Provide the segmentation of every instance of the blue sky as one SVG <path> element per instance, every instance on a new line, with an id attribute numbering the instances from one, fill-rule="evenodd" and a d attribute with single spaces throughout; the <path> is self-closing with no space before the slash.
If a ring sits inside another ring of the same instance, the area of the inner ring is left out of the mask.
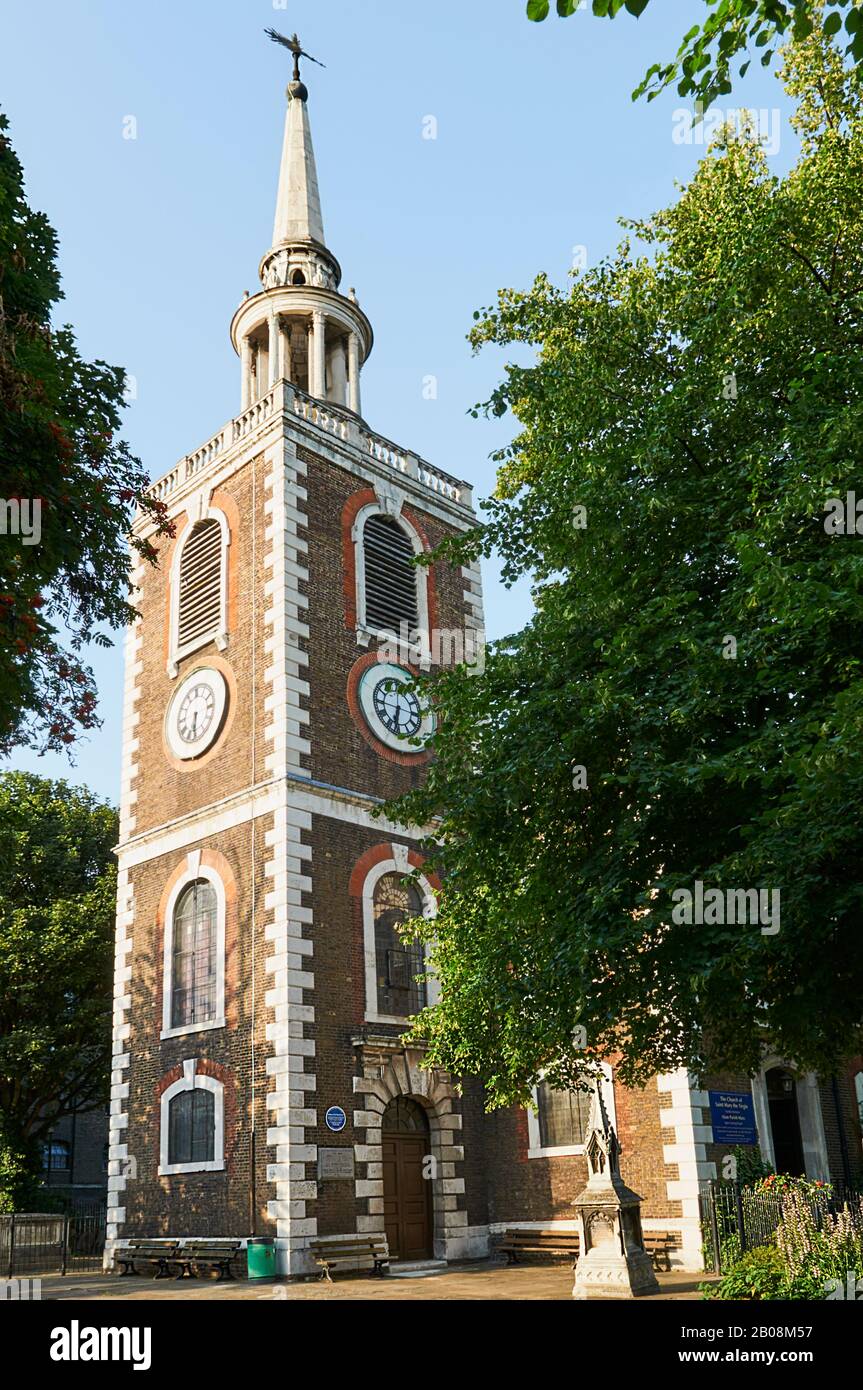
<path id="1" fill-rule="evenodd" d="M 124 0 L 4 0 L 0 96 L 26 176 L 29 202 L 46 213 L 58 232 L 65 297 L 55 317 L 74 324 L 82 354 L 125 366 L 138 383 L 124 434 L 156 478 L 239 411 L 239 371 L 227 331 L 243 289 L 255 290 L 258 260 L 270 244 L 289 57 L 263 37 L 265 26 L 299 32 L 305 47 L 328 66 L 305 68 L 327 239 L 374 326 L 377 344 L 363 375 L 363 414 L 372 428 L 474 484 L 477 498 L 493 490 L 491 451 L 511 436 L 512 421 L 473 421 L 465 412 L 495 384 L 505 357 L 492 351 L 473 359 L 465 339 L 475 308 L 491 303 L 499 286 L 528 287 L 539 271 L 564 284 L 578 246 L 595 265 L 619 240 L 618 216 L 643 216 L 673 199 L 675 182 L 686 182 L 704 148 L 674 140 L 676 94 L 633 104 L 629 95 L 650 63 L 673 53 L 682 34 L 706 10 L 701 0 L 653 0 L 639 22 L 623 13 L 612 23 L 584 13 L 535 25 L 525 20 L 523 0 L 372 0 L 187 0 L 134 5 Z M 64 757 L 18 753 L 10 764 L 83 783 L 115 803 L 119 793 L 121 646 L 93 654 L 105 726 L 77 747 L 73 768 Z M 755 64 L 726 103 L 781 111 L 780 146 L 770 165 L 779 174 L 793 162 L 796 144 L 787 123 L 788 104 L 772 73 Z M 489 637 L 518 629 L 531 614 L 528 584 L 506 591 L 492 563 L 484 569 Z M 438 377 L 437 400 L 423 399 L 423 379 Z M 437 139 L 422 138 L 427 116 L 437 120 Z M 137 139 L 124 139 L 128 116 L 136 119 Z"/>

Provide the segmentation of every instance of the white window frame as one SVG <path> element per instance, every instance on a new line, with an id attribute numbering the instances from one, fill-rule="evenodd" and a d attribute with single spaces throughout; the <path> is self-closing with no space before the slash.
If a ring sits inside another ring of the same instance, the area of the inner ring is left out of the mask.
<path id="1" fill-rule="evenodd" d="M 425 549 L 421 537 L 402 512 L 400 502 L 385 506 L 377 502 L 367 504 L 357 513 L 351 532 L 355 563 L 356 616 L 357 643 L 367 647 L 371 641 L 385 640 L 397 645 L 402 660 L 408 662 L 416 658 L 416 644 L 402 642 L 401 635 L 390 629 L 373 627 L 366 620 L 366 605 L 364 550 L 363 535 L 366 522 L 373 516 L 381 516 L 397 522 L 409 539 L 415 555 L 424 555 Z M 416 583 L 418 630 L 426 638 L 418 644 L 422 652 L 419 664 L 425 669 L 430 665 L 429 651 L 430 645 L 428 591 L 429 572 L 427 566 L 416 566 Z"/>
<path id="2" fill-rule="evenodd" d="M 528 1128 L 528 1158 L 566 1157 L 584 1155 L 586 1144 L 572 1145 L 542 1146 L 538 1107 L 538 1087 L 532 1087 L 533 1106 L 527 1108 Z M 601 1062 L 602 1075 L 601 1090 L 606 1112 L 612 1125 L 616 1129 L 616 1115 L 612 1067 L 607 1062 Z"/>
<path id="3" fill-rule="evenodd" d="M 228 643 L 227 612 L 228 600 L 228 548 L 230 544 L 230 529 L 226 515 L 219 509 L 200 503 L 195 509 L 188 512 L 189 523 L 175 548 L 170 571 L 170 635 L 167 671 L 172 680 L 178 675 L 179 668 L 178 664 L 182 659 L 211 642 L 215 642 L 218 650 L 226 650 Z M 220 603 L 218 630 L 204 634 L 180 646 L 179 641 L 180 568 L 183 551 L 197 525 L 210 520 L 218 521 L 221 532 Z"/>
<path id="4" fill-rule="evenodd" d="M 224 1085 L 217 1078 L 197 1073 L 197 1058 L 183 1061 L 183 1076 L 162 1093 L 160 1104 L 160 1161 L 158 1169 L 158 1176 L 195 1172 L 224 1170 Z M 179 1093 L 197 1088 L 211 1091 L 214 1095 L 214 1159 L 199 1163 L 169 1163 L 170 1103 Z"/>
<path id="5" fill-rule="evenodd" d="M 386 875 L 394 873 L 404 877 L 415 873 L 408 859 L 408 847 L 394 844 L 392 858 L 381 861 L 370 870 L 365 879 L 362 892 L 366 1005 L 365 1016 L 367 1022 L 405 1024 L 408 1016 L 381 1014 L 377 1007 L 377 966 L 374 913 L 374 893 L 379 880 Z M 423 898 L 423 917 L 433 919 L 437 914 L 437 904 L 433 889 L 425 877 L 419 873 L 415 878 Z M 426 994 L 427 1006 L 436 1003 L 439 997 L 439 981 L 432 975 L 426 981 Z M 424 944 L 423 951 L 424 968 L 428 969 L 427 950 Z"/>
<path id="6" fill-rule="evenodd" d="M 200 863 L 200 850 L 189 855 L 184 873 L 173 886 L 166 905 L 163 950 L 163 1005 L 161 1038 L 178 1037 L 225 1027 L 225 945 L 226 897 L 224 884 L 216 871 Z M 208 881 L 215 891 L 217 908 L 216 935 L 216 967 L 215 1016 L 212 1020 L 175 1027 L 171 1025 L 172 1010 L 174 917 L 177 903 L 182 892 L 192 883 L 202 879 Z"/>

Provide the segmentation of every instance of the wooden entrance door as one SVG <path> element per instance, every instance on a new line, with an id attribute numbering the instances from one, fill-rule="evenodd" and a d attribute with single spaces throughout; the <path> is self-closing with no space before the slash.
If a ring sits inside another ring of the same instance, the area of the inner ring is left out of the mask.
<path id="1" fill-rule="evenodd" d="M 431 1182 L 424 1174 L 424 1161 L 429 1153 L 429 1136 L 428 1125 L 422 1107 L 408 1098 L 402 1097 L 388 1105 L 383 1117 L 382 1145 L 385 1231 L 392 1260 L 414 1260 L 428 1258 L 432 1253 L 432 1215 Z"/>

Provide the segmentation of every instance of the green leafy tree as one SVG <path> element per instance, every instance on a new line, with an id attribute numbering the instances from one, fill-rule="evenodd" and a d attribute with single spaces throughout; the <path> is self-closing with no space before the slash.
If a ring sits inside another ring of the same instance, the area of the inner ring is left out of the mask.
<path id="1" fill-rule="evenodd" d="M 58 1119 L 77 1109 L 91 1108 L 107 1098 L 111 1047 L 112 977 L 116 871 L 112 849 L 117 837 L 117 813 L 82 788 L 20 772 L 0 775 L 0 1207 L 13 1210 L 31 1191 L 40 1171 L 40 1145 Z"/>
<path id="2" fill-rule="evenodd" d="M 861 79 L 819 35 L 791 49 L 785 76 L 803 146 L 798 164 L 784 180 L 771 176 L 758 141 L 726 128 L 674 206 L 635 224 L 613 258 L 577 276 L 566 293 L 541 276 L 528 293 L 505 291 L 476 321 L 472 342 L 536 348 L 535 365 L 511 365 L 484 409 L 517 417 L 521 432 L 499 456 L 498 489 L 478 530 L 443 550 L 450 559 L 499 549 L 507 581 L 532 573 L 537 612 L 523 632 L 490 646 L 482 675 L 457 668 L 440 673 L 432 692 L 441 712 L 427 784 L 387 810 L 405 823 L 436 826 L 425 850 L 446 878 L 432 947 L 443 997 L 416 1025 L 436 1064 L 486 1078 L 494 1105 L 523 1099 L 542 1068 L 554 1085 L 572 1083 L 589 1052 L 620 1057 L 623 1076 L 634 1081 L 682 1065 L 755 1069 L 765 1039 L 804 1065 L 820 1068 L 861 1047 L 863 787 L 863 535 L 830 533 L 832 500 L 863 495 L 863 248 Z M 679 891 L 697 882 L 724 890 L 779 890 L 780 922 L 681 922 Z"/>
<path id="3" fill-rule="evenodd" d="M 857 65 L 863 62 L 863 10 L 859 0 L 828 0 L 830 13 L 824 17 L 824 0 L 702 0 L 711 12 L 701 25 L 696 23 L 685 33 L 673 61 L 652 65 L 633 95 L 634 100 L 646 92 L 649 100 L 674 83 L 680 96 L 690 96 L 706 107 L 718 96 L 732 91 L 732 67 L 740 55 L 753 48 L 759 53 L 762 66 L 770 65 L 777 43 L 787 36 L 797 42 L 804 40 L 819 26 L 828 39 L 845 31 L 846 51 Z M 622 10 L 637 18 L 647 9 L 650 0 L 592 0 L 593 15 L 612 19 Z M 533 21 L 545 21 L 551 10 L 550 0 L 527 0 L 527 15 Z M 583 0 L 556 0 L 556 12 L 563 19 L 586 7 Z M 751 63 L 751 56 L 738 67 L 742 77 Z"/>
<path id="4" fill-rule="evenodd" d="M 111 645 L 104 629 L 121 628 L 134 616 L 128 601 L 129 531 L 136 506 L 151 515 L 164 533 L 170 530 L 163 504 L 146 496 L 147 478 L 141 464 L 118 437 L 125 381 L 122 369 L 80 359 L 71 327 L 52 328 L 50 312 L 62 295 L 56 261 L 57 237 L 43 214 L 32 211 L 25 200 L 22 169 L 6 134 L 8 120 L 0 113 L 0 755 L 21 743 L 57 749 L 72 743 L 79 732 L 98 724 L 93 674 L 81 663 L 80 652 L 87 642 Z M 155 560 L 154 546 L 134 538 L 132 544 L 145 559 Z"/>

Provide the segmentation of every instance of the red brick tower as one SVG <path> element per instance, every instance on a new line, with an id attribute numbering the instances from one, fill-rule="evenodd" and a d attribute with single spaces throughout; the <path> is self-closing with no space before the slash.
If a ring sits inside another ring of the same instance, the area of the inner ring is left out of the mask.
<path id="1" fill-rule="evenodd" d="M 416 783 L 427 755 L 419 743 L 429 724 L 405 683 L 416 659 L 476 657 L 482 618 L 479 570 L 415 567 L 412 558 L 472 522 L 470 488 L 369 430 L 361 414 L 360 372 L 372 348 L 372 328 L 325 242 L 304 83 L 290 83 L 273 243 L 260 265 L 261 290 L 238 307 L 230 331 L 241 365 L 241 412 L 152 486 L 175 522 L 176 536 L 161 546 L 159 567 L 136 569 L 138 619 L 127 639 L 109 1195 L 109 1242 L 138 1235 L 276 1237 L 282 1271 L 307 1270 L 309 1239 L 385 1231 L 398 1255 L 451 1257 L 480 1251 L 485 1235 L 467 1210 L 460 1105 L 448 1075 L 420 1071 L 419 1057 L 398 1042 L 406 1016 L 422 1004 L 421 951 L 405 949 L 396 929 L 408 913 L 433 911 L 432 885 L 407 890 L 402 877 L 421 864 L 409 836 L 371 815 L 380 800 Z"/>

